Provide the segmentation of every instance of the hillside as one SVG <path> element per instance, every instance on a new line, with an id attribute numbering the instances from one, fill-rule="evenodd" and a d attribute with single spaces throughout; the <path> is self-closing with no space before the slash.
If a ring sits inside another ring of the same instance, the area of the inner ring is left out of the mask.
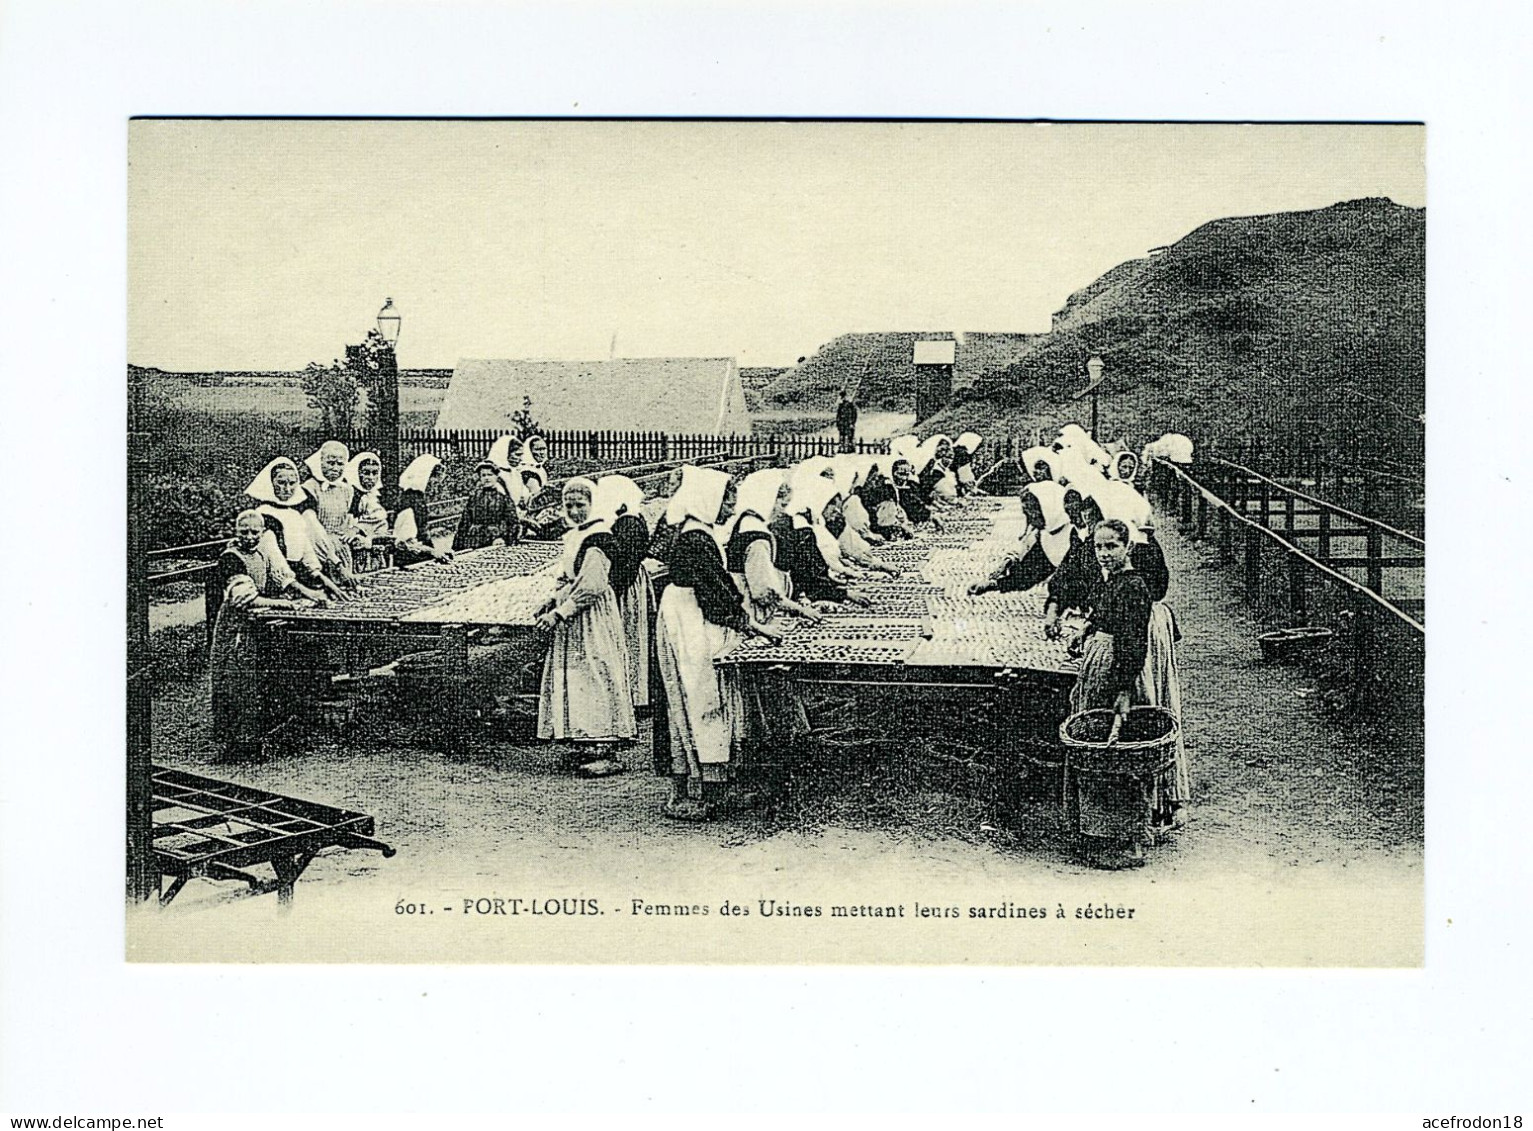
<path id="1" fill-rule="evenodd" d="M 991 370 L 1002 368 L 1024 354 L 1037 335 L 1009 333 L 934 331 L 930 332 L 884 332 L 844 334 L 822 345 L 814 354 L 787 370 L 764 390 L 763 401 L 767 409 L 833 412 L 842 388 L 852 388 L 861 407 L 875 410 L 910 411 L 914 402 L 915 370 L 912 360 L 914 343 L 918 340 L 958 340 L 954 377 L 955 389 L 972 385 Z"/>
<path id="2" fill-rule="evenodd" d="M 760 409 L 763 403 L 763 393 L 784 371 L 783 367 L 741 367 L 739 371 L 741 383 L 748 408 L 753 411 Z"/>
<path id="3" fill-rule="evenodd" d="M 1103 357 L 1107 376 L 1101 396 L 1102 435 L 1138 441 L 1166 430 L 1183 431 L 1202 440 L 1241 441 L 1253 435 L 1274 441 L 1312 438 L 1336 448 L 1360 441 L 1386 455 L 1420 450 L 1424 401 L 1424 210 L 1402 207 L 1386 199 L 1364 199 L 1311 211 L 1215 220 L 1149 257 L 1123 263 L 1074 295 L 1055 313 L 1052 332 L 1032 341 L 1017 359 L 956 390 L 952 406 L 932 421 L 933 428 L 967 425 L 1017 432 L 1089 415 L 1089 401 L 1069 399 L 1085 383 L 1084 362 L 1092 352 Z"/>

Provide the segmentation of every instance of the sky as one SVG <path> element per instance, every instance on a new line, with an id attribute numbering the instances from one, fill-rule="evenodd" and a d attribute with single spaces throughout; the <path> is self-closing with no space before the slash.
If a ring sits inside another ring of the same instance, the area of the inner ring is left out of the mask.
<path id="1" fill-rule="evenodd" d="M 129 362 L 171 370 L 291 370 L 335 358 L 364 336 L 387 297 L 403 316 L 398 355 L 402 367 L 451 367 L 460 357 L 599 358 L 618 356 L 734 356 L 743 365 L 788 365 L 839 333 L 878 330 L 1042 331 L 1069 295 L 1111 268 L 1221 217 L 1314 208 L 1369 195 L 1425 206 L 1424 129 L 1418 126 L 843 123 L 135 121 L 129 130 Z"/>

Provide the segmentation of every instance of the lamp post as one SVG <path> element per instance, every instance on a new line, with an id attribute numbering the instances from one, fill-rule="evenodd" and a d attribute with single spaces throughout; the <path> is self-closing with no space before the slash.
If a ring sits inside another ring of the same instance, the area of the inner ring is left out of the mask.
<path id="1" fill-rule="evenodd" d="M 1091 426 L 1091 436 L 1094 441 L 1098 441 L 1099 437 L 1098 395 L 1103 376 L 1104 364 L 1100 356 L 1092 355 L 1086 363 L 1087 370 L 1090 380 L 1088 386 L 1091 393 L 1091 405 L 1092 409 Z"/>
<path id="2" fill-rule="evenodd" d="M 1099 388 L 1103 380 L 1104 364 L 1100 356 L 1093 354 L 1086 363 L 1089 380 L 1088 386 L 1073 395 L 1073 400 L 1089 393 L 1091 397 L 1091 438 L 1098 441 L 1099 432 L 1098 397 Z"/>
<path id="3" fill-rule="evenodd" d="M 382 467 L 382 500 L 386 506 L 392 506 L 396 499 L 401 468 L 399 425 L 399 382 L 396 347 L 400 332 L 401 318 L 389 297 L 376 318 L 378 331 L 386 346 L 379 359 L 380 370 L 377 385 L 378 399 L 374 418 L 378 433 L 379 454 Z"/>

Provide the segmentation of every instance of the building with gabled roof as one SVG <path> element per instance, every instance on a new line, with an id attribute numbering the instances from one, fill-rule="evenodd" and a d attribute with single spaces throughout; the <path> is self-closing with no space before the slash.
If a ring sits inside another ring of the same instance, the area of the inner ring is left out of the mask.
<path id="1" fill-rule="evenodd" d="M 752 429 L 735 358 L 618 358 L 605 361 L 462 359 L 455 368 L 436 423 L 437 430 L 492 430 L 506 427 L 530 397 L 532 417 L 549 430 L 600 430 L 745 435 Z"/>

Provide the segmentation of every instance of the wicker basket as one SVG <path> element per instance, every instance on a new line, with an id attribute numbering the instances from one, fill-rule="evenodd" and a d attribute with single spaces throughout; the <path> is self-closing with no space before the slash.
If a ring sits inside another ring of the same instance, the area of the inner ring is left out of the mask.
<path id="1" fill-rule="evenodd" d="M 1070 768 L 1076 773 L 1144 777 L 1165 771 L 1173 763 L 1179 728 L 1177 718 L 1167 709 L 1154 706 L 1132 707 L 1125 717 L 1116 743 L 1108 744 L 1115 712 L 1107 708 L 1088 710 L 1071 715 L 1060 727 L 1059 736 Z"/>

